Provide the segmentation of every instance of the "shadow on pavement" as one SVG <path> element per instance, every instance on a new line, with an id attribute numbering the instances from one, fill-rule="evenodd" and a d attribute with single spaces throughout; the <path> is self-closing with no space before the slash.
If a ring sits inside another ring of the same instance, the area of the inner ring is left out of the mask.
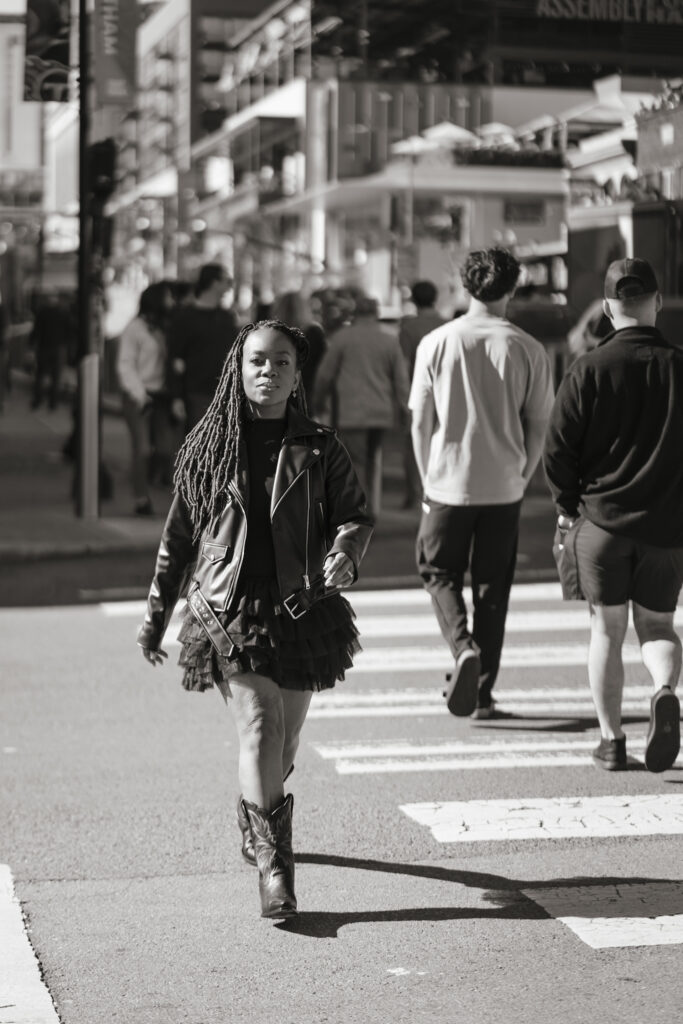
<path id="1" fill-rule="evenodd" d="M 302 912 L 296 917 L 277 924 L 279 929 L 315 938 L 336 938 L 341 927 L 351 924 L 384 922 L 437 921 L 474 919 L 503 920 L 541 920 L 551 918 L 550 914 L 521 891 L 593 887 L 643 885 L 681 885 L 680 909 L 672 909 L 670 913 L 683 912 L 683 882 L 655 878 L 607 876 L 588 876 L 540 880 L 510 879 L 499 875 L 445 868 L 435 865 L 397 863 L 335 855 L 302 853 L 295 855 L 296 864 L 310 864 L 411 876 L 457 884 L 481 890 L 483 900 L 496 906 L 489 907 L 422 907 L 386 910 L 349 912 Z"/>

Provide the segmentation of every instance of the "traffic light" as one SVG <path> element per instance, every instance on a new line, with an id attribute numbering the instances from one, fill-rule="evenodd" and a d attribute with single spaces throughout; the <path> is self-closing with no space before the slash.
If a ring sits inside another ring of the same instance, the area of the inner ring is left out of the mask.
<path id="1" fill-rule="evenodd" d="M 109 198 L 115 190 L 116 153 L 116 144 L 112 137 L 89 145 L 89 192 L 95 197 L 103 201 Z"/>

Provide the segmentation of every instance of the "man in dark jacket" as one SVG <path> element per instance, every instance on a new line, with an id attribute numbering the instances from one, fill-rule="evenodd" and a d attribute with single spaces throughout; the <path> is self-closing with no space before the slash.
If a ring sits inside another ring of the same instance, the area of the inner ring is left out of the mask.
<path id="1" fill-rule="evenodd" d="M 590 607 L 591 635 L 588 664 L 589 680 L 601 731 L 601 742 L 592 754 L 596 765 L 611 771 L 627 767 L 626 740 L 620 723 L 624 678 L 622 647 L 628 623 L 629 601 L 643 660 L 655 686 L 645 752 L 646 769 L 663 772 L 675 762 L 680 746 L 680 707 L 675 692 L 681 667 L 681 643 L 674 629 L 674 615 L 683 575 L 683 351 L 668 344 L 654 324 L 662 303 L 652 266 L 643 259 L 625 259 L 612 262 L 605 277 L 604 310 L 615 329 L 592 351 L 577 360 L 569 370 L 558 391 L 545 443 L 544 466 L 559 516 L 555 547 L 565 598 L 585 597 Z"/>
<path id="2" fill-rule="evenodd" d="M 224 294 L 232 288 L 233 281 L 221 264 L 207 264 L 200 269 L 194 304 L 181 306 L 175 312 L 171 322 L 169 344 L 170 366 L 170 390 L 174 400 L 173 407 L 177 418 L 185 420 L 185 429 L 188 433 L 204 415 L 214 395 L 225 359 L 238 333 L 237 321 L 232 309 L 222 308 Z"/>

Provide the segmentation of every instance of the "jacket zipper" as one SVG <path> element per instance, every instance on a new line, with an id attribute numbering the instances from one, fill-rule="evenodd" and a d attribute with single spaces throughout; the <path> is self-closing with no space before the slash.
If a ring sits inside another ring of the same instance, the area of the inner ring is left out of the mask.
<path id="1" fill-rule="evenodd" d="M 307 466 L 292 480 L 290 484 L 280 497 L 276 505 L 272 510 L 271 515 L 271 523 L 277 509 L 285 497 L 294 485 L 301 477 L 318 459 L 317 458 Z"/>
<path id="2" fill-rule="evenodd" d="M 228 490 L 233 493 L 242 512 L 244 524 L 244 544 L 242 544 L 237 572 L 234 574 L 232 587 L 226 599 L 225 608 L 228 608 L 231 601 L 234 595 L 241 571 L 244 555 L 246 548 L 246 542 L 248 525 L 247 518 L 246 509 L 242 502 L 237 488 L 233 486 L 231 481 L 228 485 Z"/>
<path id="3" fill-rule="evenodd" d="M 307 468 L 306 472 L 307 494 L 307 507 L 306 530 L 305 561 L 305 572 L 303 576 L 304 585 L 307 590 L 310 589 L 309 566 L 309 542 L 310 528 L 311 506 L 311 495 L 310 472 Z"/>

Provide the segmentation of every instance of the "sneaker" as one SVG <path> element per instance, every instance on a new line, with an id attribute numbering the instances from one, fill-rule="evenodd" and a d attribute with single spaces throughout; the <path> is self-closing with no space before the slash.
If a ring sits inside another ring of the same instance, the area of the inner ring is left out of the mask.
<path id="1" fill-rule="evenodd" d="M 626 770 L 628 766 L 626 751 L 626 736 L 619 739 L 609 739 L 601 738 L 599 745 L 592 751 L 592 759 L 596 765 L 608 771 L 615 771 Z"/>
<path id="2" fill-rule="evenodd" d="M 480 660 L 478 654 L 473 650 L 468 648 L 457 657 L 454 670 L 448 679 L 448 685 L 446 691 L 447 706 L 450 713 L 459 717 L 469 717 L 476 708 L 480 670 Z"/>
<path id="3" fill-rule="evenodd" d="M 680 704 L 678 699 L 669 687 L 662 687 L 651 699 L 651 715 L 644 756 L 645 766 L 648 771 L 657 773 L 665 771 L 673 765 L 678 755 L 680 747 Z"/>

